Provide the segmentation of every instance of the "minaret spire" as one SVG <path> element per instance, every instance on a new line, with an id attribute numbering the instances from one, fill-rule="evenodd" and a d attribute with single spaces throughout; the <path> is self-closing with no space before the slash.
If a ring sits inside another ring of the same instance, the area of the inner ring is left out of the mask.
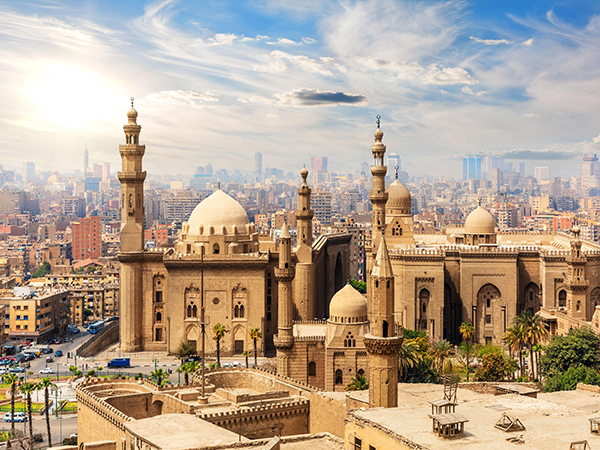
<path id="1" fill-rule="evenodd" d="M 279 263 L 278 268 L 275 268 L 275 275 L 278 281 L 278 333 L 274 338 L 274 344 L 277 350 L 277 372 L 285 376 L 289 376 L 289 371 L 290 353 L 294 342 L 293 331 L 293 311 L 292 282 L 295 276 L 295 268 L 292 267 L 291 248 L 291 237 L 285 221 L 280 232 Z"/>
<path id="2" fill-rule="evenodd" d="M 374 253 L 379 243 L 379 239 L 383 234 L 385 226 L 385 208 L 388 197 L 385 188 L 385 176 L 387 172 L 387 168 L 384 164 L 384 158 L 386 147 L 382 142 L 383 132 L 380 127 L 380 122 L 381 116 L 377 115 L 377 128 L 374 135 L 375 142 L 372 146 L 372 152 L 374 161 L 371 170 L 373 177 L 373 188 L 370 192 L 370 198 L 373 206 L 372 211 L 372 252 Z"/>
<path id="3" fill-rule="evenodd" d="M 310 200 L 311 190 L 307 183 L 308 170 L 304 167 L 301 171 L 302 183 L 298 191 L 299 198 L 298 205 L 298 210 L 296 210 L 297 226 L 298 231 L 297 236 L 298 247 L 305 245 L 312 248 L 312 220 L 315 212 L 310 207 Z"/>

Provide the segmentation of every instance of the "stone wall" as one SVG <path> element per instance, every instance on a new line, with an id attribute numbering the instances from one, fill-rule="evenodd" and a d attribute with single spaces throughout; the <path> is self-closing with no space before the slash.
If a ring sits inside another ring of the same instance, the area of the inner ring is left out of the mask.
<path id="1" fill-rule="evenodd" d="M 319 393 L 314 393 L 309 396 L 310 401 L 309 432 L 312 434 L 323 432 L 328 432 L 343 439 L 344 435 L 344 421 L 346 418 L 346 405 L 345 401 L 340 401 Z"/>
<path id="2" fill-rule="evenodd" d="M 80 347 L 77 351 L 77 356 L 84 357 L 89 357 L 94 355 L 115 342 L 119 340 L 119 321 L 115 321 L 110 323 L 107 327 Z"/>
<path id="3" fill-rule="evenodd" d="M 578 383 L 576 387 L 576 390 L 581 391 L 583 391 L 595 393 L 600 393 L 600 386 L 584 384 L 585 383 Z"/>
<path id="4" fill-rule="evenodd" d="M 479 393 L 484 394 L 499 395 L 494 387 L 498 385 L 509 384 L 516 384 L 514 383 L 492 382 L 463 382 L 458 385 L 459 388 L 466 389 Z M 519 386 L 527 387 L 532 389 L 541 390 L 540 384 L 532 383 L 518 383 Z M 456 395 L 460 396 L 460 392 Z"/>

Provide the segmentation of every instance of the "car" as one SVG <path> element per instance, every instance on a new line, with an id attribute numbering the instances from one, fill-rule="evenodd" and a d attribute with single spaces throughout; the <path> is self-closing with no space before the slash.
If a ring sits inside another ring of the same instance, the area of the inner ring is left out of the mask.
<path id="1" fill-rule="evenodd" d="M 9 372 L 12 373 L 24 373 L 25 371 L 26 370 L 22 367 L 20 367 L 16 366 L 9 369 Z"/>
<path id="2" fill-rule="evenodd" d="M 56 372 L 50 367 L 45 367 L 38 372 L 41 374 L 53 374 Z"/>
<path id="3" fill-rule="evenodd" d="M 12 361 L 8 359 L 4 359 L 0 361 L 0 365 L 5 366 L 5 365 L 9 365 L 11 362 Z"/>
<path id="4" fill-rule="evenodd" d="M 74 341 L 70 338 L 69 337 L 65 337 L 64 340 L 65 343 L 72 342 Z"/>
<path id="5" fill-rule="evenodd" d="M 54 340 L 54 344 L 61 344 L 62 342 L 63 341 L 59 338 L 55 338 Z"/>
<path id="6" fill-rule="evenodd" d="M 54 358 L 51 356 L 47 356 L 46 359 L 46 363 L 50 363 L 54 361 Z"/>
<path id="7" fill-rule="evenodd" d="M 27 421 L 27 417 L 25 413 L 23 412 L 15 412 L 13 417 L 10 412 L 6 412 L 4 416 L 4 421 L 7 422 L 25 422 Z"/>
<path id="8" fill-rule="evenodd" d="M 9 369 L 5 367 L 0 367 L 0 375 L 4 375 L 9 373 Z"/>
<path id="9" fill-rule="evenodd" d="M 203 359 L 199 356 L 189 356 L 184 359 L 184 363 L 192 362 L 196 362 L 200 363 L 202 360 Z"/>
<path id="10" fill-rule="evenodd" d="M 241 365 L 238 361 L 234 361 L 232 364 L 233 369 L 234 368 L 238 368 L 242 366 Z"/>
<path id="11" fill-rule="evenodd" d="M 42 351 L 43 354 L 50 354 L 54 352 L 54 350 L 53 349 L 48 347 L 49 348 L 44 348 Z"/>
<path id="12" fill-rule="evenodd" d="M 31 361 L 35 359 L 36 358 L 34 354 L 27 354 L 29 355 L 25 355 L 23 358 L 24 361 Z"/>
<path id="13" fill-rule="evenodd" d="M 79 328 L 73 328 L 75 329 L 71 330 L 72 335 L 73 334 L 77 334 L 81 332 Z"/>
<path id="14" fill-rule="evenodd" d="M 55 357 L 59 357 L 63 356 L 63 352 L 61 350 L 57 350 L 55 353 Z"/>

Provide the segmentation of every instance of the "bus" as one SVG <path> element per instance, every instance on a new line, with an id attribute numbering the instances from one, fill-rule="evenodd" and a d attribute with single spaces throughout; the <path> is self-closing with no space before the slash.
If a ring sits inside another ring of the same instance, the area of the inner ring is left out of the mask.
<path id="1" fill-rule="evenodd" d="M 88 330 L 91 334 L 94 334 L 98 332 L 103 329 L 105 324 L 104 320 L 99 320 L 89 325 Z"/>

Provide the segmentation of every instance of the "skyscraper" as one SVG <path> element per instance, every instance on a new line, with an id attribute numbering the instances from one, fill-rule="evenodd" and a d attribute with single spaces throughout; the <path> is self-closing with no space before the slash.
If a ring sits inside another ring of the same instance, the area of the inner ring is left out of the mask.
<path id="1" fill-rule="evenodd" d="M 504 169 L 504 164 L 502 156 L 485 156 L 482 162 L 482 167 L 481 174 L 483 179 L 487 180 L 491 180 L 493 172 L 493 169 L 498 168 L 503 171 Z"/>
<path id="2" fill-rule="evenodd" d="M 88 173 L 87 172 L 89 165 L 89 153 L 87 147 L 84 152 L 84 168 L 83 172 L 84 176 Z"/>
<path id="3" fill-rule="evenodd" d="M 106 162 L 102 163 L 102 181 L 105 182 L 109 181 L 110 175 L 110 163 Z"/>
<path id="4" fill-rule="evenodd" d="M 535 167 L 534 170 L 534 175 L 537 181 L 545 181 L 549 180 L 550 176 L 549 175 L 549 167 L 545 166 L 541 167 Z"/>
<path id="5" fill-rule="evenodd" d="M 582 158 L 581 167 L 581 185 L 582 189 L 588 189 L 591 187 L 596 187 L 598 186 L 600 171 L 600 165 L 596 156 L 585 156 Z"/>
<path id="6" fill-rule="evenodd" d="M 26 182 L 35 179 L 35 163 L 31 162 L 27 162 L 23 164 L 23 170 L 22 174 L 23 178 L 23 182 Z"/>
<path id="7" fill-rule="evenodd" d="M 260 152 L 256 152 L 255 155 L 255 160 L 254 181 L 256 182 L 261 182 L 262 180 L 262 155 Z"/>
<path id="8" fill-rule="evenodd" d="M 312 157 L 311 160 L 311 169 L 313 174 L 315 174 L 319 172 L 326 172 L 328 171 L 327 167 L 328 161 L 327 162 L 327 157 Z"/>
<path id="9" fill-rule="evenodd" d="M 463 160 L 463 180 L 474 179 L 481 179 L 481 159 L 480 155 L 467 155 Z"/>
<path id="10" fill-rule="evenodd" d="M 80 261 L 86 259 L 95 259 L 100 257 L 102 245 L 101 240 L 101 231 L 102 223 L 101 218 L 96 216 L 81 219 L 79 222 L 73 222 L 72 226 L 73 240 L 72 238 L 73 258 Z"/>

